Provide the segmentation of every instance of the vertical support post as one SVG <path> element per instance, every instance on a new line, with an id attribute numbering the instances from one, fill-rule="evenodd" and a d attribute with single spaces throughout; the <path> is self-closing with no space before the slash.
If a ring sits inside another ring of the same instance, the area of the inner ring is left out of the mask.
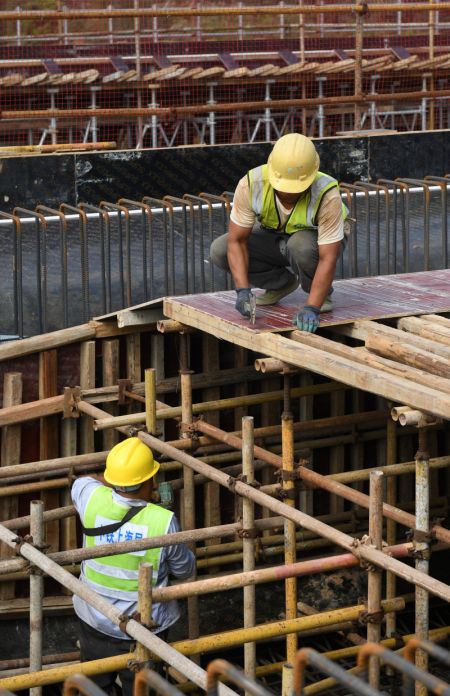
<path id="1" fill-rule="evenodd" d="M 147 431 L 152 435 L 156 435 L 157 431 L 156 414 L 156 372 L 154 368 L 149 368 L 145 370 L 145 402 L 146 424 Z"/>
<path id="2" fill-rule="evenodd" d="M 39 569 L 32 567 L 30 573 L 30 672 L 40 671 L 42 668 L 42 643 L 43 621 L 43 577 Z M 43 533 L 43 512 L 44 506 L 42 501 L 38 500 L 33 500 L 30 506 L 30 532 L 33 539 L 33 544 L 38 548 L 42 547 L 44 542 Z M 42 688 L 38 686 L 30 689 L 30 696 L 41 696 Z"/>
<path id="3" fill-rule="evenodd" d="M 140 615 L 140 621 L 145 626 L 152 626 L 152 584 L 153 568 L 150 563 L 142 563 L 139 568 L 138 589 L 138 611 Z M 139 664 L 140 669 L 146 666 L 150 659 L 150 651 L 143 645 L 137 641 L 136 650 L 136 659 Z"/>
<path id="4" fill-rule="evenodd" d="M 16 21 L 16 44 L 17 46 L 21 46 L 21 21 L 20 16 Z M 16 9 L 16 12 L 21 12 L 22 8 L 18 4 L 15 9 Z"/>
<path id="5" fill-rule="evenodd" d="M 108 17 L 108 40 L 110 45 L 112 45 L 114 41 L 113 30 L 113 19 L 112 17 Z M 110 11 L 114 8 L 112 8 L 112 4 L 109 4 L 107 8 L 108 11 Z"/>
<path id="6" fill-rule="evenodd" d="M 62 22 L 63 42 L 65 46 L 67 46 L 69 42 L 69 26 L 67 18 L 64 18 Z M 67 6 L 63 4 L 62 9 L 63 11 L 67 11 Z"/>
<path id="7" fill-rule="evenodd" d="M 0 466 L 6 466 L 20 463 L 21 443 L 21 424 L 2 427 L 1 439 L 1 453 Z M 17 372 L 4 374 L 3 387 L 3 408 L 20 404 L 22 401 L 22 374 Z M 0 519 L 5 520 L 12 519 L 18 516 L 18 501 L 17 496 L 10 496 L 0 500 Z M 0 584 L 0 600 L 12 599 L 15 595 L 15 582 L 4 582 Z M 0 543 L 0 560 L 5 560 L 14 555 L 14 550 L 5 544 Z"/>
<path id="8" fill-rule="evenodd" d="M 323 138 L 324 136 L 325 112 L 323 104 L 319 104 L 317 110 L 318 132 L 319 137 Z M 316 80 L 318 84 L 318 96 L 320 99 L 324 96 L 323 87 L 327 80 L 327 78 L 322 76 L 318 76 Z"/>
<path id="9" fill-rule="evenodd" d="M 387 444 L 386 453 L 386 465 L 389 466 L 397 462 L 397 438 L 396 434 L 397 424 L 388 416 L 386 439 Z M 386 485 L 387 489 L 387 503 L 395 507 L 397 499 L 397 481 L 395 476 L 388 476 Z M 396 544 L 397 525 L 395 521 L 386 517 L 386 541 L 388 546 Z M 396 577 L 394 573 L 387 572 L 386 577 L 386 598 L 391 599 L 396 596 Z M 396 629 L 396 612 L 389 612 L 386 617 L 386 633 L 387 637 L 394 636 Z M 389 412 L 391 407 L 389 405 Z"/>
<path id="10" fill-rule="evenodd" d="M 271 80 L 267 80 L 265 84 L 265 98 L 264 100 L 267 105 L 264 111 L 264 118 L 263 118 L 265 126 L 265 141 L 270 143 L 271 137 L 271 128 L 272 118 L 270 104 L 272 100 L 271 97 L 271 84 L 275 81 Z"/>
<path id="11" fill-rule="evenodd" d="M 429 470 L 428 433 L 425 427 L 419 427 L 419 449 L 415 456 L 416 480 L 415 488 L 416 510 L 416 529 L 419 534 L 423 535 L 424 539 L 415 539 L 415 552 L 416 558 L 415 565 L 416 569 L 428 574 L 429 568 L 429 543 L 425 538 L 429 533 Z M 429 621 L 429 599 L 428 592 L 422 588 L 415 586 L 415 630 L 416 638 L 421 641 L 428 641 Z M 415 659 L 418 668 L 428 671 L 428 654 L 424 651 L 418 648 Z M 416 683 L 415 696 L 426 696 L 427 690 L 424 685 Z"/>
<path id="12" fill-rule="evenodd" d="M 434 39 L 436 20 L 436 12 L 430 9 L 429 16 L 429 58 L 432 59 L 435 57 L 434 44 Z M 429 105 L 429 130 L 433 130 L 434 128 L 435 105 L 433 97 L 432 99 L 431 97 Z M 430 82 L 429 87 L 430 91 L 434 91 L 434 81 L 433 72 L 431 72 L 430 77 Z"/>
<path id="13" fill-rule="evenodd" d="M 204 484 L 204 510 L 205 526 L 217 526 L 221 524 L 220 496 L 220 485 L 211 481 Z M 218 339 L 205 333 L 202 336 L 202 367 L 204 372 L 208 374 L 211 371 L 220 371 L 219 343 Z M 220 387 L 210 387 L 202 391 L 202 401 L 216 400 L 220 398 Z M 207 414 L 207 421 L 218 428 L 220 423 L 220 414 L 212 412 Z M 205 540 L 205 546 L 220 543 L 220 538 Z"/>
<path id="14" fill-rule="evenodd" d="M 253 571 L 255 567 L 255 541 L 253 533 L 254 529 L 254 502 L 244 497 L 243 502 L 243 514 L 242 518 L 244 534 L 243 539 L 243 572 Z M 253 417 L 247 416 L 242 419 L 242 460 L 244 481 L 250 485 L 254 483 L 254 424 Z M 244 628 L 249 628 L 255 626 L 255 586 L 251 584 L 244 586 Z M 244 666 L 246 678 L 255 679 L 256 673 L 256 642 L 244 643 Z"/>
<path id="15" fill-rule="evenodd" d="M 164 353 L 165 349 L 164 338 L 164 334 L 158 333 L 151 336 L 150 340 L 151 350 L 151 364 L 154 368 L 159 379 L 163 379 L 165 375 L 165 370 Z M 164 439 L 165 428 L 165 420 L 157 422 L 157 429 Z"/>
<path id="16" fill-rule="evenodd" d="M 61 453 L 62 457 L 69 457 L 77 454 L 77 427 L 78 419 L 72 418 L 64 418 L 62 422 Z M 75 516 L 71 516 L 61 520 L 62 548 L 66 550 L 77 548 L 76 521 Z M 70 488 L 70 482 L 71 478 L 69 476 L 68 481 L 69 485 L 64 490 L 62 494 L 62 503 L 64 507 L 72 504 Z M 68 594 L 71 592 L 65 588 L 62 588 L 63 593 Z"/>
<path id="17" fill-rule="evenodd" d="M 283 10 L 284 4 L 284 0 L 280 0 L 279 7 L 280 5 L 279 26 L 279 36 L 280 40 L 284 40 L 285 38 L 285 20 Z"/>
<path id="18" fill-rule="evenodd" d="M 141 36 L 140 32 L 141 28 L 141 19 L 140 15 L 134 16 L 135 53 L 136 58 L 135 67 L 137 74 L 137 79 L 140 83 L 142 70 L 141 61 Z M 137 140 L 136 149 L 142 148 L 143 142 L 143 120 L 142 116 L 138 116 L 137 121 Z M 142 95 L 140 87 L 137 91 L 137 104 L 138 108 L 142 108 Z M 134 0 L 134 9 L 139 11 L 140 0 Z"/>
<path id="19" fill-rule="evenodd" d="M 141 335 L 137 333 L 135 334 L 126 335 L 126 349 L 127 379 L 131 381 L 132 384 L 138 383 L 142 381 L 141 349 Z M 141 410 L 140 405 L 134 401 L 128 407 L 128 412 L 133 413 Z"/>
<path id="20" fill-rule="evenodd" d="M 290 401 L 290 374 L 284 373 L 284 403 L 282 417 L 282 475 L 283 489 L 287 495 L 285 503 L 294 507 L 295 497 L 294 468 L 294 439 L 293 418 Z M 296 563 L 296 523 L 285 519 L 284 526 L 285 547 L 284 560 L 286 565 Z M 297 618 L 297 578 L 287 578 L 285 584 L 286 620 Z M 286 635 L 286 661 L 290 664 L 294 664 L 297 647 L 297 634 Z"/>
<path id="21" fill-rule="evenodd" d="M 282 669 L 282 690 L 281 692 L 282 696 L 291 696 L 295 693 L 293 689 L 294 679 L 294 668 L 292 664 L 288 663 L 284 663 Z"/>
<path id="22" fill-rule="evenodd" d="M 362 77 L 363 43 L 364 21 L 364 14 L 365 10 L 355 9 L 355 63 L 354 86 L 355 110 L 355 117 L 354 130 L 361 130 L 362 111 L 360 103 L 356 102 L 362 95 Z"/>
<path id="23" fill-rule="evenodd" d="M 429 101 L 430 110 L 430 123 L 429 125 L 430 131 L 434 126 L 430 124 L 434 122 L 434 114 L 433 112 L 433 122 L 431 122 L 431 109 L 434 112 L 434 100 L 432 98 L 429 100 L 424 96 L 421 100 L 421 105 L 420 109 L 421 115 L 421 128 L 423 131 L 427 130 L 427 106 Z M 427 79 L 430 78 L 430 89 L 432 89 L 433 79 L 433 73 L 425 73 L 422 77 L 422 91 L 425 92 L 427 91 Z"/>
<path id="24" fill-rule="evenodd" d="M 344 471 L 345 467 L 345 449 L 343 445 L 337 445 L 332 448 L 330 455 L 330 474 L 336 474 Z M 345 390 L 339 390 L 339 391 L 331 393 L 330 397 L 331 401 L 331 416 L 337 416 L 344 415 L 345 411 Z M 344 509 L 344 501 L 342 497 L 337 495 L 332 495 L 330 498 L 330 514 L 336 514 L 342 512 Z"/>
<path id="25" fill-rule="evenodd" d="M 301 396 L 299 407 L 300 421 L 304 421 L 313 420 L 314 416 L 314 395 Z M 314 499 L 314 494 L 313 489 L 302 487 L 299 496 L 300 509 L 308 515 L 313 515 Z M 314 381 L 311 372 L 300 372 L 300 387 L 311 386 Z M 302 460 L 302 465 L 310 469 L 314 469 L 314 450 L 311 450 L 310 455 Z"/>
<path id="26" fill-rule="evenodd" d="M 80 347 L 80 385 L 81 389 L 95 389 L 95 349 L 96 351 L 95 341 L 84 341 Z M 80 432 L 81 453 L 88 453 L 94 451 L 94 432 L 92 427 L 91 420 L 87 415 L 81 415 Z"/>
<path id="27" fill-rule="evenodd" d="M 300 32 L 300 59 L 301 63 L 305 63 L 305 17 L 302 12 L 299 16 L 299 20 L 300 24 L 299 28 Z M 301 121 L 302 125 L 302 133 L 306 135 L 307 131 L 307 124 L 306 111 L 305 107 L 302 107 Z M 306 81 L 302 79 L 302 99 L 306 99 Z M 303 4 L 303 0 L 299 0 L 299 5 L 301 8 Z"/>
<path id="28" fill-rule="evenodd" d="M 370 475 L 369 529 L 369 534 L 371 545 L 378 550 L 382 550 L 383 508 L 383 482 L 384 476 L 381 471 L 372 471 Z M 378 643 L 381 635 L 380 618 L 373 616 L 380 612 L 381 608 L 382 576 L 382 571 L 373 565 L 368 572 L 368 592 L 367 609 L 369 616 L 369 622 L 367 626 L 367 641 Z M 378 657 L 371 657 L 369 661 L 369 684 L 375 689 L 379 688 L 380 665 Z"/>
<path id="29" fill-rule="evenodd" d="M 211 110 L 208 114 L 207 121 L 209 128 L 209 145 L 216 145 L 216 134 L 215 130 L 216 124 L 216 117 L 215 112 Z M 216 103 L 214 92 L 214 88 L 218 83 L 209 83 L 209 98 L 207 104 L 213 107 Z"/>
<path id="30" fill-rule="evenodd" d="M 103 359 L 102 363 L 103 379 L 103 386 L 111 386 L 116 385 L 119 377 L 119 341 L 116 339 L 103 341 Z M 118 433 L 113 430 L 108 430 L 103 433 L 103 441 L 104 449 L 111 449 L 119 440 Z M 108 412 L 112 415 L 117 415 L 119 407 L 115 406 L 105 406 L 104 410 Z"/>
<path id="31" fill-rule="evenodd" d="M 181 418 L 183 426 L 191 425 L 193 421 L 192 406 L 192 372 L 188 369 L 189 359 L 189 334 L 180 334 L 180 373 L 181 395 Z M 183 465 L 183 494 L 182 498 L 183 526 L 185 530 L 191 529 L 195 529 L 195 495 L 194 472 L 190 467 Z M 194 638 L 199 636 L 198 597 L 189 597 L 187 602 L 188 606 L 188 616 L 189 638 Z M 192 551 L 195 553 L 195 542 L 189 545 Z M 189 437 L 188 433 L 182 431 L 182 437 Z"/>
<path id="32" fill-rule="evenodd" d="M 58 394 L 57 375 L 57 350 L 50 350 L 39 353 L 39 387 L 38 391 L 40 399 L 54 396 Z M 59 453 L 59 421 L 58 416 L 48 416 L 40 419 L 40 435 L 39 452 L 41 461 L 57 457 Z M 58 551 L 60 538 L 59 531 L 59 520 L 47 524 L 47 539 L 52 551 Z M 60 496 L 57 490 L 42 491 L 41 496 L 45 509 L 53 509 L 60 506 Z"/>
<path id="33" fill-rule="evenodd" d="M 272 425 L 280 421 L 280 406 L 278 401 L 261 403 L 261 426 Z M 275 391 L 280 389 L 280 380 L 278 375 L 264 379 L 261 391 L 266 392 Z M 260 472 L 259 477 L 263 485 L 271 485 L 274 481 L 274 471 L 272 465 L 267 465 Z M 268 517 L 272 516 L 272 512 L 267 508 L 263 507 L 261 510 L 261 517 Z M 269 530 L 265 530 L 262 536 L 269 536 L 272 532 Z"/>
<path id="34" fill-rule="evenodd" d="M 237 369 L 247 366 L 247 358 L 248 354 L 246 349 L 239 346 L 234 346 L 233 350 L 234 358 L 233 365 Z M 238 431 L 241 426 L 242 420 L 247 414 L 247 407 L 243 406 L 234 408 L 234 426 Z M 244 396 L 248 394 L 248 383 L 244 381 L 236 385 L 234 392 L 234 397 Z"/>
<path id="35" fill-rule="evenodd" d="M 239 13 L 238 16 L 238 40 L 241 41 L 243 40 L 243 15 Z M 239 0 L 238 4 L 238 8 L 241 9 L 243 5 L 242 0 Z"/>

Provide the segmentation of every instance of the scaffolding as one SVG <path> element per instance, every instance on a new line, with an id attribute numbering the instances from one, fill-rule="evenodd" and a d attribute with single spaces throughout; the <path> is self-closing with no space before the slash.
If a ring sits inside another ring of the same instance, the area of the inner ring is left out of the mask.
<path id="1" fill-rule="evenodd" d="M 429 558 L 448 553 L 450 534 L 440 520 L 448 514 L 447 439 L 450 320 L 445 317 L 448 286 L 444 271 L 422 274 L 437 292 L 427 315 L 408 312 L 389 322 L 385 318 L 330 322 L 325 334 L 312 336 L 286 328 L 276 334 L 227 317 L 227 292 L 166 299 L 158 324 L 153 305 L 150 316 L 143 307 L 97 319 L 84 325 L 0 346 L 0 359 L 4 365 L 3 407 L 0 411 L 2 433 L 1 508 L 0 612 L 30 613 L 30 665 L 10 658 L 1 665 L 14 674 L 0 676 L 0 688 L 14 691 L 67 681 L 66 687 L 100 695 L 74 674 L 89 676 L 145 662 L 147 651 L 198 687 L 211 693 L 233 693 L 228 685 L 217 685 L 218 673 L 251 693 L 263 694 L 270 675 L 278 674 L 284 694 L 330 693 L 336 682 L 359 694 L 378 694 L 386 677 L 385 666 L 404 675 L 404 693 L 449 693 L 450 686 L 436 673 L 436 660 L 448 665 L 448 653 L 434 644 L 448 640 L 449 626 L 432 627 L 429 604 L 450 602 L 450 586 L 430 573 Z M 168 645 L 136 619 L 126 617 L 126 633 L 137 641 L 136 653 L 81 664 L 77 653 L 70 655 L 69 665 L 59 665 L 65 655 L 43 655 L 42 616 L 52 606 L 67 612 L 72 593 L 81 596 L 116 624 L 125 621 L 111 605 L 78 580 L 79 563 L 86 559 L 165 546 L 183 541 L 197 550 L 197 577 L 186 583 L 152 590 L 145 564 L 141 567 L 141 617 L 153 602 L 187 600 L 186 636 Z M 108 449 L 121 437 L 135 434 L 158 454 L 165 483 L 170 483 L 181 510 L 183 532 L 158 538 L 109 543 L 87 549 L 78 547 L 75 514 L 68 491 L 75 476 L 103 469 Z M 321 610 L 307 604 L 301 590 L 304 580 L 347 569 L 367 575 L 365 601 Z M 242 589 L 244 614 L 233 617 L 233 627 L 213 633 L 199 626 L 199 600 Z M 283 617 L 259 617 L 256 589 L 275 585 L 283 588 Z M 197 661 L 213 653 L 223 655 L 230 649 L 241 650 L 243 675 L 219 659 L 212 662 L 207 671 Z M 257 662 L 261 644 L 283 640 L 284 658 L 269 665 Z M 321 654 L 309 647 L 310 637 L 339 634 L 341 648 Z M 24 429 L 37 435 L 36 461 L 21 461 Z M 413 603 L 415 618 L 410 634 L 399 635 L 397 618 Z M 70 594 L 44 595 L 45 576 L 57 581 Z M 30 576 L 30 601 L 15 597 L 15 585 Z M 30 515 L 19 517 L 18 500 L 41 496 L 31 502 Z M 29 365 L 36 365 L 38 398 L 33 401 Z M 57 386 L 70 384 L 66 365 L 80 386 Z M 136 682 L 137 694 L 148 674 L 141 673 Z M 407 542 L 401 540 L 400 528 L 411 529 Z M 157 683 L 156 691 L 182 687 Z M 355 281 L 338 281 L 350 292 Z M 414 594 L 404 594 L 405 583 L 413 586 Z M 358 660 L 348 672 L 348 660 Z M 418 453 L 407 458 L 415 444 Z M 363 279 L 379 286 L 379 279 Z"/>

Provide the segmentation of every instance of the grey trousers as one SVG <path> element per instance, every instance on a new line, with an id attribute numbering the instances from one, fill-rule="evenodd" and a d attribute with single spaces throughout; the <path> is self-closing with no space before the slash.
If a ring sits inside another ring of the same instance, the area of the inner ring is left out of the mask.
<path id="1" fill-rule="evenodd" d="M 80 657 L 82 662 L 86 661 L 95 660 L 118 655 L 126 654 L 134 650 L 135 643 L 133 640 L 119 639 L 103 634 L 79 619 L 79 629 Z M 89 676 L 89 678 L 108 694 L 113 693 L 114 686 L 117 674 L 117 671 L 108 673 Z M 122 696 L 133 696 L 134 690 L 134 683 L 135 673 L 125 668 L 118 671 L 122 685 Z M 158 634 L 161 639 L 167 641 L 168 633 L 168 628 Z M 159 662 L 157 669 L 158 672 L 163 663 Z M 155 670 L 155 664 L 151 663 L 150 668 Z"/>
<path id="2" fill-rule="evenodd" d="M 317 241 L 317 232 L 313 230 L 304 230 L 292 234 L 278 233 L 262 229 L 258 227 L 253 230 L 248 240 L 249 262 L 248 274 L 250 285 L 267 290 L 277 290 L 292 282 L 294 275 L 299 277 L 302 289 L 309 294 L 314 275 L 319 261 L 319 253 Z M 228 233 L 216 238 L 212 244 L 210 250 L 211 259 L 214 264 L 224 270 L 229 271 L 227 256 L 227 247 Z"/>

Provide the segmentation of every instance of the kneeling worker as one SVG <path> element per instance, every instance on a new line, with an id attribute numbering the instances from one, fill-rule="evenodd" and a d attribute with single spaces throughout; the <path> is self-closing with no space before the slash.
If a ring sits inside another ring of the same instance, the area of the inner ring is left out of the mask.
<path id="1" fill-rule="evenodd" d="M 319 156 L 312 141 L 301 134 L 292 133 L 281 137 L 275 144 L 267 163 L 250 170 L 239 182 L 235 192 L 228 233 L 217 238 L 211 245 L 211 260 L 216 265 L 231 272 L 237 292 L 236 309 L 245 317 L 250 317 L 251 286 L 265 289 L 265 293 L 256 297 L 256 305 L 272 305 L 296 290 L 299 284 L 307 294 L 306 303 L 294 317 L 294 325 L 301 330 L 314 332 L 319 324 L 319 314 L 332 309 L 331 292 L 337 261 L 344 244 L 344 221 L 347 211 L 341 200 L 337 180 L 319 171 Z M 350 225 L 345 223 L 346 234 Z"/>
<path id="2" fill-rule="evenodd" d="M 86 476 L 75 480 L 72 489 L 72 499 L 82 522 L 84 535 L 84 546 L 89 548 L 101 544 L 150 538 L 179 531 L 178 521 L 172 512 L 149 502 L 153 488 L 154 477 L 160 466 L 154 459 L 151 449 L 138 438 L 132 436 L 113 447 L 107 457 L 105 470 L 103 476 Z M 183 543 L 169 546 L 83 561 L 80 579 L 112 604 L 119 612 L 129 616 L 137 610 L 138 581 L 139 567 L 144 562 L 152 563 L 153 569 L 153 584 L 157 587 L 168 586 L 169 575 L 182 579 L 190 577 L 195 569 L 195 556 Z M 131 652 L 133 640 L 108 619 L 78 596 L 74 596 L 73 603 L 80 625 L 80 649 L 82 662 Z M 168 628 L 180 618 L 176 600 L 163 603 L 153 603 L 152 618 L 156 625 L 154 632 L 167 641 Z M 132 696 L 134 673 L 125 668 L 119 672 L 124 696 Z M 117 673 L 109 673 L 91 677 L 101 688 L 108 691 L 112 689 Z"/>

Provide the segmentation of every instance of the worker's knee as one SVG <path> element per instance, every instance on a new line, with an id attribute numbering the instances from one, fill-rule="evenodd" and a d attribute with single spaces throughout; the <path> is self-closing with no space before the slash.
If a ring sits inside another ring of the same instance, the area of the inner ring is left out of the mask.
<path id="1" fill-rule="evenodd" d="M 212 242 L 210 249 L 210 257 L 213 264 L 225 270 L 228 270 L 227 247 L 228 234 L 224 234 L 219 237 Z"/>
<path id="2" fill-rule="evenodd" d="M 300 267 L 307 267 L 317 265 L 319 256 L 318 252 L 317 233 L 311 230 L 305 230 L 292 234 L 287 244 L 287 253 L 290 260 Z"/>

